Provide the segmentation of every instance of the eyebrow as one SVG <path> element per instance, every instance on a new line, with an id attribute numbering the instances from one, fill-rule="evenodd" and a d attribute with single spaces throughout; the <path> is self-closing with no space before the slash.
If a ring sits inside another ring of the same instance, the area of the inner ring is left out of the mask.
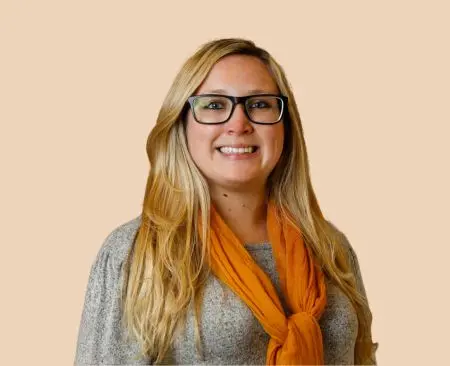
<path id="1" fill-rule="evenodd" d="M 251 95 L 252 94 L 262 94 L 266 93 L 270 94 L 272 93 L 276 93 L 278 92 L 264 90 L 260 89 L 252 89 L 247 91 L 247 94 Z M 202 93 L 219 93 L 226 94 L 227 92 L 226 90 L 222 89 L 216 89 L 212 90 L 207 90 Z"/>

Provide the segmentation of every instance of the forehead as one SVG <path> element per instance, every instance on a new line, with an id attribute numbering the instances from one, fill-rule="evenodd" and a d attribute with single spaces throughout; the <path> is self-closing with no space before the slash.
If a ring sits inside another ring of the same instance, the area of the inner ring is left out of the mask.
<path id="1" fill-rule="evenodd" d="M 237 96 L 249 94 L 267 92 L 274 93 L 278 93 L 278 87 L 267 66 L 258 58 L 254 56 L 244 55 L 229 55 L 221 59 L 214 65 L 205 79 L 198 89 L 197 93 L 223 93 Z"/>

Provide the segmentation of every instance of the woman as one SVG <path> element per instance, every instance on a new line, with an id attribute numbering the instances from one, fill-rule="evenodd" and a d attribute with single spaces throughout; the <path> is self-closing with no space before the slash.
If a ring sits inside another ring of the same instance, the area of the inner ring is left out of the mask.
<path id="1" fill-rule="evenodd" d="M 374 364 L 376 347 L 371 338 L 371 316 L 356 256 L 345 235 L 324 218 L 312 188 L 303 130 L 294 97 L 282 69 L 269 53 L 245 39 L 221 39 L 206 43 L 185 63 L 171 87 L 148 139 L 147 150 L 151 166 L 142 211 L 139 216 L 115 229 L 106 239 L 91 269 L 77 344 L 76 364 Z"/>

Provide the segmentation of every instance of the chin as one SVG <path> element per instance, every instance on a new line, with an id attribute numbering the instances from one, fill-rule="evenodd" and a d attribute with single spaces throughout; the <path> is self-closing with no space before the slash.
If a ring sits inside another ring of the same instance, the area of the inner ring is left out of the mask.
<path id="1" fill-rule="evenodd" d="M 213 184 L 223 187 L 234 189 L 238 188 L 242 188 L 246 186 L 259 186 L 265 180 L 260 177 L 249 177 L 247 174 L 245 177 L 241 176 L 227 176 L 217 177 L 213 180 Z"/>

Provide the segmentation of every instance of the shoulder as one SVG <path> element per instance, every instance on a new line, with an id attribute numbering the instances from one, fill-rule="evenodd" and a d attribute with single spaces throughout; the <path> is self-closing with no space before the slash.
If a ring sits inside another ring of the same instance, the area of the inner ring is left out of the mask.
<path id="1" fill-rule="evenodd" d="M 103 242 L 99 250 L 94 264 L 96 263 L 108 261 L 120 266 L 125 259 L 133 243 L 135 236 L 139 229 L 141 221 L 141 215 L 139 215 L 134 218 L 121 224 L 110 231 Z"/>
<path id="2" fill-rule="evenodd" d="M 337 226 L 330 221 L 326 220 L 329 226 L 329 228 L 333 235 L 337 238 L 339 243 L 344 250 L 345 253 L 347 253 L 348 257 L 352 257 L 355 253 L 353 248 L 349 240 L 345 234 L 339 229 L 338 230 Z"/>
<path id="3" fill-rule="evenodd" d="M 140 225 L 140 215 L 112 229 L 106 237 L 97 253 L 95 258 L 92 262 L 89 277 L 86 298 L 86 303 L 88 308 L 92 307 L 97 308 L 103 306 L 99 299 L 103 296 L 107 297 L 116 292 L 122 275 L 122 268 Z"/>
<path id="4" fill-rule="evenodd" d="M 361 269 L 358 257 L 352 245 L 346 235 L 333 224 L 329 221 L 327 221 L 331 229 L 337 237 L 337 242 L 341 247 L 346 257 L 351 271 L 355 279 L 357 288 L 362 295 L 366 297 L 366 292 L 364 284 L 362 277 Z"/>
<path id="5" fill-rule="evenodd" d="M 344 232 L 337 228 L 337 226 L 331 222 L 327 220 L 328 225 L 329 223 L 329 228 L 332 234 L 336 239 L 336 244 L 339 245 L 345 256 L 351 269 L 355 276 L 360 276 L 360 270 L 359 265 L 358 258 L 354 249 L 347 236 Z"/>

